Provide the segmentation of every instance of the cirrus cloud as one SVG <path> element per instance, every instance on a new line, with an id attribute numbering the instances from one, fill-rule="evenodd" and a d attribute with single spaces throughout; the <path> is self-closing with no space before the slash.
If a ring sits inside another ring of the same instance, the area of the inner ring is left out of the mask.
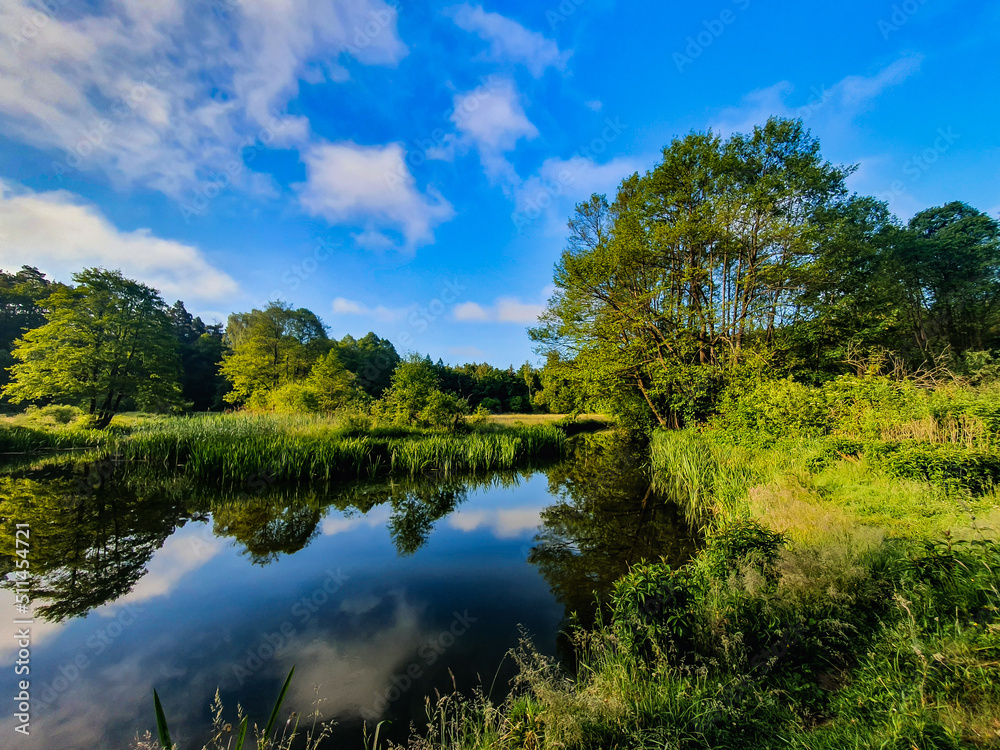
<path id="1" fill-rule="evenodd" d="M 525 65 L 535 78 L 540 78 L 549 66 L 563 71 L 572 53 L 560 51 L 556 42 L 526 28 L 517 22 L 500 14 L 486 11 L 479 5 L 464 4 L 445 11 L 459 28 L 477 35 L 491 45 L 489 52 L 484 54 L 485 58 L 492 61 L 508 60 Z"/>

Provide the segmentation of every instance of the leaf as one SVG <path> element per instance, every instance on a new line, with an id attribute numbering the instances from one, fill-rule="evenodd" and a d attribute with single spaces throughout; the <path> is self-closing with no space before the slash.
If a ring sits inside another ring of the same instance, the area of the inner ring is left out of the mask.
<path id="1" fill-rule="evenodd" d="M 164 712 L 155 688 L 153 692 L 155 710 L 159 740 L 161 747 L 165 750 L 172 750 L 173 744 L 170 737 Z"/>
<path id="2" fill-rule="evenodd" d="M 272 712 L 264 733 L 265 738 L 270 737 L 280 709 L 290 684 L 295 668 L 293 665 L 280 692 L 276 703 Z"/>
<path id="3" fill-rule="evenodd" d="M 240 730 L 235 747 L 235 750 L 242 750 L 247 732 L 248 724 L 248 717 L 244 717 L 240 726 Z"/>

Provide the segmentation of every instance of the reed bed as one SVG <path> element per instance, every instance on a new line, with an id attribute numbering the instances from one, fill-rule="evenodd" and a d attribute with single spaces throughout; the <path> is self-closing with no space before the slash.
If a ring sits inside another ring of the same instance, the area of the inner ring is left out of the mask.
<path id="1" fill-rule="evenodd" d="M 552 425 L 501 427 L 492 426 L 464 433 L 447 433 L 401 428 L 376 429 L 363 433 L 342 428 L 334 421 L 313 417 L 257 415 L 215 415 L 151 420 L 115 435 L 80 430 L 44 431 L 15 428 L 0 431 L 0 446 L 9 445 L 27 452 L 52 450 L 64 446 L 93 448 L 98 457 L 145 466 L 152 470 L 183 475 L 195 480 L 225 486 L 261 479 L 283 482 L 348 480 L 393 475 L 477 473 L 523 467 L 533 462 L 561 458 L 566 434 Z"/>

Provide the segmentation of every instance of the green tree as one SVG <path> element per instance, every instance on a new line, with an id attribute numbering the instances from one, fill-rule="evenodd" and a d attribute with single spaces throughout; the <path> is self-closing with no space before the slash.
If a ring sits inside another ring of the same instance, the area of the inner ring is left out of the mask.
<path id="1" fill-rule="evenodd" d="M 315 362 L 331 348 L 324 326 L 314 313 L 306 309 L 293 309 L 281 302 L 271 302 L 266 309 L 230 315 L 226 335 L 230 348 L 223 358 L 221 371 L 232 387 L 224 398 L 231 403 L 245 404 L 253 408 L 262 408 L 267 406 L 270 393 L 286 384 L 304 380 L 309 374 Z"/>
<path id="2" fill-rule="evenodd" d="M 36 268 L 24 265 L 21 270 L 15 273 L 10 273 L 0 270 L 0 387 L 10 381 L 7 368 L 15 363 L 11 352 L 14 342 L 28 330 L 39 327 L 45 323 L 45 311 L 42 304 L 44 299 L 56 289 L 62 286 L 51 282 Z"/>
<path id="3" fill-rule="evenodd" d="M 190 403 L 193 411 L 219 410 L 228 385 L 219 368 L 225 352 L 222 325 L 207 325 L 198 317 L 193 317 L 186 309 L 183 302 L 178 301 L 170 308 L 169 313 L 178 343 L 182 370 L 181 385 L 183 398 Z"/>
<path id="4" fill-rule="evenodd" d="M 344 367 L 340 360 L 338 350 L 334 349 L 319 359 L 313 367 L 305 385 L 314 393 L 318 410 L 325 412 L 334 412 L 356 401 L 363 396 L 363 392 L 358 389 L 356 377 Z"/>
<path id="5" fill-rule="evenodd" d="M 400 357 L 391 342 L 370 332 L 359 340 L 355 340 L 352 336 L 347 335 L 337 343 L 339 357 L 345 368 L 356 376 L 358 384 L 366 393 L 374 398 L 380 398 L 390 385 L 393 373 L 400 361 Z"/>
<path id="6" fill-rule="evenodd" d="M 569 241 L 555 271 L 556 291 L 539 326 L 530 331 L 542 354 L 555 353 L 576 369 L 613 412 L 635 424 L 647 422 L 676 426 L 709 413 L 726 368 L 739 359 L 745 346 L 771 342 L 777 331 L 797 320 L 808 268 L 819 252 L 821 214 L 846 198 L 845 180 L 850 171 L 821 160 L 818 143 L 798 121 L 772 119 L 749 134 L 737 134 L 725 141 L 713 134 L 693 133 L 665 148 L 662 162 L 644 176 L 633 175 L 622 182 L 613 205 L 600 195 L 579 206 L 569 224 Z"/>
<path id="7" fill-rule="evenodd" d="M 953 202 L 943 206 L 924 210 L 912 218 L 896 247 L 897 267 L 905 290 L 906 308 L 916 342 L 922 354 L 929 355 L 949 349 L 957 355 L 969 350 L 981 350 L 996 346 L 1000 336 L 1000 223 L 963 202 Z"/>
<path id="8" fill-rule="evenodd" d="M 165 304 L 156 290 L 138 282 L 124 278 L 120 272 L 100 269 L 88 269 L 74 275 L 77 287 L 58 289 L 46 301 L 46 324 L 25 333 L 15 344 L 13 355 L 19 363 L 11 368 L 12 380 L 3 391 L 15 403 L 56 398 L 85 403 L 98 428 L 107 427 L 125 399 L 132 399 L 145 408 L 158 409 L 180 403 L 176 344 Z"/>

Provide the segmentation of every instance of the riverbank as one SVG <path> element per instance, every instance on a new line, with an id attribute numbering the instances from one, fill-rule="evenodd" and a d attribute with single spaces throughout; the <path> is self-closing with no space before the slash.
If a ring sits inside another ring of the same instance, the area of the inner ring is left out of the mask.
<path id="1" fill-rule="evenodd" d="M 657 561 L 635 565 L 615 586 L 602 624 L 574 635 L 579 660 L 574 675 L 534 652 L 526 640 L 519 651 L 520 692 L 499 707 L 484 699 L 446 698 L 433 706 L 426 737 L 413 739 L 412 748 L 738 748 L 742 749 L 983 748 L 1000 746 L 1000 517 L 997 408 L 987 394 L 964 391 L 926 394 L 885 381 L 845 383 L 844 388 L 882 390 L 876 397 L 819 401 L 811 419 L 782 388 L 817 402 L 816 393 L 799 386 L 772 386 L 772 404 L 737 404 L 701 430 L 653 433 L 649 459 L 656 487 L 684 507 L 690 522 L 704 529 L 708 542 L 693 561 L 676 569 Z M 740 410 L 753 416 L 753 424 L 739 424 Z"/>

